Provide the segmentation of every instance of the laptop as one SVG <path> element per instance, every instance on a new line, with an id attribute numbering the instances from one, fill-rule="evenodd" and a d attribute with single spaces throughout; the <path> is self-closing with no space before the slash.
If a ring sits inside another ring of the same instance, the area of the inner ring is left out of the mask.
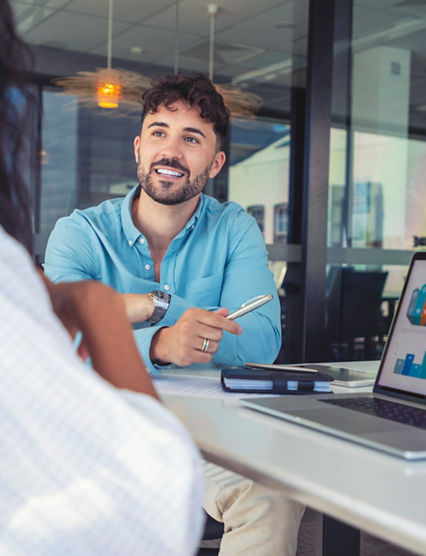
<path id="1" fill-rule="evenodd" d="M 241 403 L 246 407 L 376 449 L 409 460 L 426 459 L 426 250 L 414 254 L 409 270 L 396 314 L 393 320 L 372 393 L 342 394 L 292 397 L 288 396 L 242 399 Z"/>

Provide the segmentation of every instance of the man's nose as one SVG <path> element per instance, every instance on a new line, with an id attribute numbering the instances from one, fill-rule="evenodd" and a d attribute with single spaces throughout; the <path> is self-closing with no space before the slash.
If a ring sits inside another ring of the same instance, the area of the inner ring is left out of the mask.
<path id="1" fill-rule="evenodd" d="M 162 144 L 162 148 L 161 153 L 163 158 L 174 158 L 180 160 L 182 159 L 182 145 L 180 139 L 176 137 L 168 137 L 166 141 Z"/>

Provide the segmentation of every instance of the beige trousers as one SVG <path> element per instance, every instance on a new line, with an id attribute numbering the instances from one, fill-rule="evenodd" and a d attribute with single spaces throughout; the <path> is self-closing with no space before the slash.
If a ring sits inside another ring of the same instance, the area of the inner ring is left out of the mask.
<path id="1" fill-rule="evenodd" d="M 215 519 L 224 523 L 224 534 L 220 548 L 220 556 L 294 556 L 296 552 L 299 525 L 305 508 L 302 504 L 292 501 L 279 493 L 266 488 L 242 476 L 205 461 L 204 465 L 205 493 L 204 508 L 209 515 Z"/>

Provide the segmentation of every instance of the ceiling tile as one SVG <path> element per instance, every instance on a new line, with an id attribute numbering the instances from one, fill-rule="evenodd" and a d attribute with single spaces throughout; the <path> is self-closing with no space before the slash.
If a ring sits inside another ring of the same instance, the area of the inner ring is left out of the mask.
<path id="1" fill-rule="evenodd" d="M 200 72 L 206 74 L 208 73 L 208 63 L 201 60 L 197 60 L 190 58 L 183 57 L 179 56 L 178 61 L 178 71 L 196 72 Z M 163 68 L 168 72 L 173 73 L 175 60 L 174 55 L 168 55 L 159 58 L 154 62 Z"/>
<path id="2" fill-rule="evenodd" d="M 63 8 L 67 6 L 71 0 L 9 0 L 13 8 L 17 5 L 21 4 L 25 4 L 29 6 L 33 6 L 44 7 L 56 10 L 57 9 Z"/>
<path id="3" fill-rule="evenodd" d="M 22 36 L 28 31 L 50 17 L 54 13 L 54 9 L 27 4 L 18 4 L 14 6 L 15 10 L 15 19 L 18 31 Z"/>
<path id="4" fill-rule="evenodd" d="M 400 15 L 404 14 L 413 16 L 424 17 L 426 14 L 426 2 L 423 0 L 357 0 L 354 4 L 354 12 L 361 6 L 362 6 L 382 11 L 392 12 Z"/>
<path id="5" fill-rule="evenodd" d="M 34 44 L 55 45 L 65 49 L 80 51 L 86 51 L 103 42 L 107 35 L 107 20 L 89 16 L 63 11 L 59 11 L 35 27 L 31 30 L 24 34 L 24 38 L 29 42 Z M 114 22 L 113 31 L 115 33 L 122 31 L 128 25 L 120 22 Z"/>
<path id="6" fill-rule="evenodd" d="M 127 22 L 135 24 L 147 18 L 156 14 L 171 5 L 175 4 L 174 0 L 144 0 L 139 2 L 135 1 L 125 1 L 121 0 L 114 3 L 113 8 L 113 19 Z M 67 6 L 67 10 L 89 15 L 100 17 L 107 17 L 108 13 L 108 0 L 71 0 Z"/>
<path id="7" fill-rule="evenodd" d="M 175 33 L 167 30 L 155 28 L 143 25 L 133 26 L 124 32 L 113 38 L 112 47 L 113 57 L 129 58 L 130 48 L 135 46 L 143 48 L 142 53 L 138 55 L 141 62 L 151 62 L 163 56 L 174 53 L 175 47 Z M 181 33 L 179 37 L 179 45 L 183 48 L 198 39 L 196 36 Z M 96 47 L 90 51 L 94 54 L 102 54 L 106 48 L 106 43 L 96 45 Z"/>
<path id="8" fill-rule="evenodd" d="M 260 14 L 266 10 L 283 4 L 283 0 L 265 0 L 261 2 L 257 0 L 218 0 L 214 3 L 218 6 L 219 10 L 215 18 L 215 30 L 219 31 L 248 18 L 256 16 Z M 210 27 L 210 16 L 207 10 L 207 6 L 210 2 L 200 2 L 200 0 L 181 0 L 179 6 L 179 29 L 185 32 L 192 32 L 195 30 L 201 34 L 208 34 Z M 172 5 L 166 10 L 146 20 L 145 23 L 167 29 L 175 29 L 176 25 L 176 5 Z"/>
<path id="9" fill-rule="evenodd" d="M 216 36 L 218 40 L 231 40 L 233 41 L 274 50 L 291 51 L 291 46 L 293 39 L 293 13 L 292 4 L 286 4 L 259 14 L 257 17 L 249 19 L 226 30 L 217 32 Z"/>
<path id="10" fill-rule="evenodd" d="M 23 11 L 27 10 L 30 5 L 28 3 L 15 0 L 12 4 L 11 2 L 12 7 L 15 17 L 15 22 L 18 17 Z"/>
<path id="11" fill-rule="evenodd" d="M 389 31 L 394 28 L 407 25 L 412 22 L 418 24 L 416 19 L 409 16 L 402 16 L 400 14 L 387 10 L 369 10 L 358 16 L 354 19 L 353 27 L 354 39 L 365 36 L 371 35 L 385 31 Z"/>
<path id="12" fill-rule="evenodd" d="M 236 64 L 227 64 L 223 61 L 215 62 L 214 67 L 214 75 L 219 76 L 221 81 L 230 81 L 241 74 L 264 68 L 272 64 L 283 62 L 284 57 L 282 52 L 269 51 L 253 57 Z M 190 57 L 180 52 L 178 60 L 180 69 L 190 71 L 198 71 L 207 73 L 209 64 L 208 55 L 203 58 L 199 57 Z M 155 61 L 162 65 L 174 67 L 174 56 L 166 56 Z"/>

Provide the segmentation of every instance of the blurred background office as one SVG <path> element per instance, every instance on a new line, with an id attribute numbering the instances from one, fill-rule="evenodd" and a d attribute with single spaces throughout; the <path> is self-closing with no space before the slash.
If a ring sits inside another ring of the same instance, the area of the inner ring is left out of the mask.
<path id="1" fill-rule="evenodd" d="M 280 362 L 379 358 L 413 250 L 424 247 L 426 239 L 426 4 L 423 0 L 218 0 L 214 3 L 203 0 L 12 0 L 19 32 L 34 47 L 35 72 L 31 79 L 43 103 L 38 122 L 33 131 L 38 170 L 32 180 L 37 259 L 41 263 L 48 236 L 58 217 L 125 193 L 137 183 L 131 140 L 139 131 L 140 114 L 129 99 L 143 80 L 166 73 L 199 71 L 210 75 L 217 84 L 238 87 L 242 100 L 256 94 L 262 100 L 255 118 L 245 115 L 234 116 L 227 146 L 228 164 L 217 179 L 207 185 L 207 192 L 222 201 L 236 201 L 252 214 L 263 232 L 282 305 L 283 344 L 279 357 Z M 104 70 L 109 71 L 110 84 L 100 83 Z"/>

